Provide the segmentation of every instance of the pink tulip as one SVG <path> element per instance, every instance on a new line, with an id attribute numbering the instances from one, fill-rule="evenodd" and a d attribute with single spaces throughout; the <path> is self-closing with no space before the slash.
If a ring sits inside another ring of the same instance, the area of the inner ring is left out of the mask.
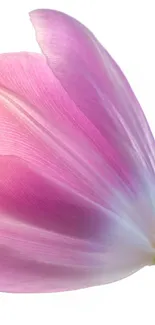
<path id="1" fill-rule="evenodd" d="M 43 54 L 27 53 L 0 54 L 0 221 L 0 291 L 11 292 L 50 292 L 76 289 L 108 283 L 121 279 L 135 272 L 144 266 L 153 264 L 155 253 L 155 155 L 154 140 L 141 108 L 121 70 L 91 32 L 76 20 L 62 13 L 49 10 L 35 10 L 29 14 L 36 33 L 36 37 Z"/>

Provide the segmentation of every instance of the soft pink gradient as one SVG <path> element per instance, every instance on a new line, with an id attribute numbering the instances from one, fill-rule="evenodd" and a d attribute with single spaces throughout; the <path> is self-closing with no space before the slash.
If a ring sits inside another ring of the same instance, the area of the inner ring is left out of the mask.
<path id="1" fill-rule="evenodd" d="M 155 176 L 154 140 L 144 115 L 126 79 L 114 61 L 89 30 L 72 18 L 62 13 L 50 10 L 37 10 L 30 13 L 30 17 L 35 29 L 38 42 L 44 55 L 32 53 L 0 54 L 0 251 L 0 290 L 8 292 L 46 292 L 70 290 L 108 283 L 126 277 L 146 265 L 152 263 L 154 252 L 155 207 L 153 203 Z"/>

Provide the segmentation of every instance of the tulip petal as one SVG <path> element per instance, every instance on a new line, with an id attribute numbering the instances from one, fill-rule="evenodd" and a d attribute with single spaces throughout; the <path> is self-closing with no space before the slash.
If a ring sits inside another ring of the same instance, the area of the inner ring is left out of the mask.
<path id="1" fill-rule="evenodd" d="M 117 150 L 123 151 L 125 145 L 134 149 L 135 157 L 142 165 L 150 170 L 154 175 L 155 164 L 154 141 L 143 113 L 138 102 L 133 93 L 126 79 L 118 66 L 89 30 L 84 26 L 74 19 L 63 13 L 51 10 L 41 10 L 33 10 L 30 14 L 31 20 L 36 32 L 37 40 L 43 52 L 52 71 L 70 97 L 93 125 L 97 128 L 104 139 L 106 138 L 113 146 L 117 144 Z M 128 156 L 125 162 L 129 168 L 129 151 Z"/>
<path id="2" fill-rule="evenodd" d="M 74 20 L 63 14 L 44 10 L 31 13 L 31 18 L 36 28 L 38 40 L 47 58 L 39 54 L 27 53 L 0 54 L 0 225 L 0 246 L 1 250 L 0 269 L 0 290 L 10 292 L 46 292 L 70 290 L 107 283 L 120 279 L 131 274 L 147 264 L 151 264 L 153 251 L 149 237 L 152 226 L 153 207 L 151 197 L 152 192 L 149 180 L 154 177 L 154 153 L 152 149 L 153 139 L 140 107 L 119 69 L 103 48 L 85 28 Z"/>
<path id="3" fill-rule="evenodd" d="M 106 186 L 106 194 L 104 191 L 104 205 L 107 204 L 108 198 L 111 195 L 108 185 L 117 191 L 111 193 L 117 197 L 110 206 L 118 214 L 118 200 L 121 201 L 118 192 L 123 193 L 127 192 L 128 198 L 137 200 L 141 205 L 137 208 L 141 211 L 145 204 L 145 211 L 150 205 L 153 211 L 149 220 L 143 217 L 145 213 L 136 214 L 131 212 L 133 219 L 135 216 L 134 222 L 138 223 L 143 229 L 155 227 L 153 215 L 154 215 L 155 207 L 152 201 L 155 191 L 153 186 L 155 179 L 155 146 L 154 139 L 142 110 L 131 88 L 121 70 L 107 52 L 88 29 L 77 21 L 65 14 L 56 11 L 39 9 L 31 12 L 30 17 L 36 32 L 36 37 L 43 53 L 52 72 L 60 83 L 70 99 L 74 102 L 82 118 L 82 122 L 89 138 L 102 157 L 100 165 L 99 160 L 95 159 L 95 167 L 99 174 L 102 185 L 102 191 Z M 124 202 L 119 204 L 119 209 L 124 210 Z M 147 196 L 149 202 L 142 204 Z M 133 204 L 130 203 L 130 209 Z"/>
<path id="4" fill-rule="evenodd" d="M 99 166 L 101 172 L 101 162 L 104 163 L 104 158 L 100 157 L 92 142 L 81 129 L 87 121 L 82 116 L 80 125 L 74 123 L 74 113 L 80 119 L 77 109 L 69 99 L 65 97 L 63 90 L 47 65 L 43 57 L 39 55 L 24 53 L 17 54 L 6 54 L 0 56 L 0 127 L 1 131 L 0 138 L 1 143 L 0 152 L 0 182 L 1 248 L 3 247 L 1 255 L 1 263 L 0 290 L 12 292 L 42 292 L 75 289 L 109 282 L 120 279 L 138 269 L 150 260 L 149 252 L 150 248 L 149 243 L 132 225 L 126 222 L 122 222 L 121 218 L 112 212 L 113 208 L 112 203 L 107 201 L 116 196 L 116 190 L 111 188 L 107 181 L 108 167 L 105 176 L 105 187 L 102 188 L 98 173 L 94 166 Z M 135 243 L 137 247 L 136 252 L 130 256 L 130 251 L 134 249 Z M 61 116 L 64 108 L 66 115 Z M 148 255 L 147 262 L 144 255 Z M 71 112 L 67 111 L 69 105 Z M 105 198 L 101 198 L 104 192 Z M 73 120 L 70 118 L 72 113 Z"/>

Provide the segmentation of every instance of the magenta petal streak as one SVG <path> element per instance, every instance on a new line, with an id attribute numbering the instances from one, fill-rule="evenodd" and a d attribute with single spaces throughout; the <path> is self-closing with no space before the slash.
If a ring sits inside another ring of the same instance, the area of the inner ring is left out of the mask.
<path id="1" fill-rule="evenodd" d="M 154 194 L 155 168 L 154 140 L 141 108 L 124 76 L 114 61 L 89 30 L 69 16 L 52 10 L 37 10 L 29 13 L 36 32 L 36 38 L 44 54 L 26 53 L 0 54 L 0 254 L 0 291 L 11 292 L 50 292 L 76 289 L 113 282 L 129 275 L 143 267 L 152 263 L 154 252 L 155 209 L 153 198 Z"/>

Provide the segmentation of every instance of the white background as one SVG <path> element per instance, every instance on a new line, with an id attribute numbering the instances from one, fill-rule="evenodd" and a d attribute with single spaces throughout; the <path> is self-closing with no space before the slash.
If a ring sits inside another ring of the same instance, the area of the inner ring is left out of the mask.
<path id="1" fill-rule="evenodd" d="M 61 10 L 75 17 L 85 24 L 89 27 L 119 64 L 125 73 L 135 92 L 143 108 L 153 131 L 155 134 L 155 8 L 155 4 L 154 0 L 64 0 L 26 0 L 6 0 L 1 2 L 0 7 L 0 52 L 7 52 L 24 50 L 39 51 L 37 44 L 35 42 L 34 32 L 29 21 L 28 15 L 28 11 L 38 8 L 48 8 Z M 150 325 L 155 323 L 155 267 L 144 269 L 131 277 L 120 282 L 111 285 L 68 293 L 39 295 L 20 295 L 0 294 L 0 324 L 5 325 L 38 325 L 42 324 L 47 325 L 56 325 L 60 324 L 69 325 L 88 325 L 97 324 L 111 325 L 117 323 L 120 325 L 137 324 L 135 325 L 144 324 Z"/>

